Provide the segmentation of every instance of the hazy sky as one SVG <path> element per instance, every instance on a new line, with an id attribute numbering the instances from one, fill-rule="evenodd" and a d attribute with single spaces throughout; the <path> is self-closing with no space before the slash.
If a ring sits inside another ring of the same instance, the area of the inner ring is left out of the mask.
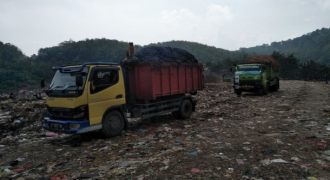
<path id="1" fill-rule="evenodd" d="M 191 41 L 230 50 L 237 50 L 241 47 L 250 47 L 267 43 L 291 39 L 323 27 L 330 28 L 330 0 L 116 0 L 0 0 L 0 41 L 4 43 L 10 43 L 17 46 L 27 55 L 37 54 L 40 48 L 56 46 L 60 43 L 71 39 L 75 41 L 96 38 L 114 39 L 126 42 L 130 41 L 140 45 L 175 40 L 182 40 Z"/>

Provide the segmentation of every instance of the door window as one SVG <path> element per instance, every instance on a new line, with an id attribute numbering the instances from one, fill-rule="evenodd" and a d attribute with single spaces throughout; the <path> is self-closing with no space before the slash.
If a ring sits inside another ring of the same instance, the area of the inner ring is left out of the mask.
<path id="1" fill-rule="evenodd" d="M 99 70 L 95 70 L 93 74 L 92 73 L 91 88 L 91 94 L 94 94 L 110 87 L 114 85 L 118 82 L 118 71 L 116 70 L 105 69 L 101 69 Z"/>

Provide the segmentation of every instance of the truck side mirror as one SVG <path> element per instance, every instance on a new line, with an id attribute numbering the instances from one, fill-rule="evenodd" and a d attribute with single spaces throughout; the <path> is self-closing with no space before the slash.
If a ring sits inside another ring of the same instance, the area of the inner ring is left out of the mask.
<path id="1" fill-rule="evenodd" d="M 43 78 L 40 83 L 41 88 L 44 88 L 45 86 L 45 82 Z"/>
<path id="2" fill-rule="evenodd" d="M 76 86 L 79 87 L 83 85 L 83 80 L 82 75 L 77 75 L 75 79 L 76 81 Z"/>

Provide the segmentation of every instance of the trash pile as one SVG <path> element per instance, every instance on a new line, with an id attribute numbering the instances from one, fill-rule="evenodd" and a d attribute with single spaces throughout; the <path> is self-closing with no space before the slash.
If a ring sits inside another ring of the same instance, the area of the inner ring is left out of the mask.
<path id="1" fill-rule="evenodd" d="M 149 46 L 144 48 L 143 48 L 136 53 L 131 57 L 125 60 L 124 59 L 124 63 L 134 63 L 151 61 L 162 62 L 191 62 L 196 63 L 198 62 L 192 54 L 182 49 L 170 47 L 163 47 Z"/>
<path id="2" fill-rule="evenodd" d="M 85 134 L 81 136 L 67 135 L 42 131 L 40 126 L 36 126 L 33 131 L 25 131 L 26 126 L 11 132 L 6 130 L 7 139 L 19 139 L 26 138 L 25 142 L 4 144 L 0 143 L 0 179 L 91 179 L 136 179 L 140 180 L 161 179 L 308 179 L 326 180 L 330 177 L 330 105 L 328 101 L 330 86 L 326 86 L 320 83 L 308 83 L 300 81 L 281 81 L 281 90 L 264 96 L 248 93 L 238 97 L 233 93 L 232 83 L 207 83 L 205 90 L 198 93 L 195 97 L 198 101 L 196 109 L 191 118 L 187 120 L 177 120 L 170 114 L 147 120 L 129 119 L 129 127 L 121 136 L 105 139 L 95 132 Z M 21 103 L 19 106 L 10 100 L 7 104 L 2 104 L 1 116 L 11 120 L 10 124 L 22 117 L 29 120 L 32 126 L 40 123 L 46 105 L 42 101 L 29 104 Z M 27 107 L 34 109 L 40 108 L 40 115 L 31 118 L 34 111 L 26 110 Z M 21 110 L 25 115 L 17 113 Z M 20 134 L 27 133 L 25 137 Z M 40 118 L 35 121 L 30 120 Z"/>
<path id="3" fill-rule="evenodd" d="M 39 137 L 38 133 L 42 132 L 41 123 L 41 118 L 45 115 L 46 111 L 46 105 L 44 100 L 32 101 L 18 101 L 14 99 L 8 99 L 0 102 L 0 145 L 5 146 L 13 145 L 17 145 L 23 142 L 27 141 L 28 136 L 30 138 L 35 136 Z"/>
<path id="4" fill-rule="evenodd" d="M 271 64 L 274 69 L 274 71 L 279 71 L 280 69 L 280 64 L 277 62 L 276 61 L 272 56 L 266 55 L 259 55 L 254 57 L 253 57 L 247 60 L 247 62 L 252 63 L 261 63 L 270 62 Z"/>

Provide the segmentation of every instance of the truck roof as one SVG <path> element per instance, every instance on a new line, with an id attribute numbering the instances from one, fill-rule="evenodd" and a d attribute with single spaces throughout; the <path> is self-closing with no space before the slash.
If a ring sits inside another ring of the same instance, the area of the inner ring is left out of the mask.
<path id="1" fill-rule="evenodd" d="M 255 66 L 259 66 L 264 65 L 262 63 L 258 63 L 252 62 L 254 63 L 250 62 L 243 62 L 245 63 L 240 63 L 236 65 L 244 65 Z"/>
<path id="2" fill-rule="evenodd" d="M 119 65 L 118 63 L 108 62 L 87 62 L 83 64 L 70 65 L 62 66 L 53 66 L 52 69 L 55 70 L 60 70 L 61 72 L 70 73 L 77 72 L 81 72 L 84 68 L 85 66 L 96 65 Z M 76 66 L 81 66 L 81 68 L 79 69 L 71 70 L 73 69 L 68 69 L 69 66 L 73 67 Z"/>

